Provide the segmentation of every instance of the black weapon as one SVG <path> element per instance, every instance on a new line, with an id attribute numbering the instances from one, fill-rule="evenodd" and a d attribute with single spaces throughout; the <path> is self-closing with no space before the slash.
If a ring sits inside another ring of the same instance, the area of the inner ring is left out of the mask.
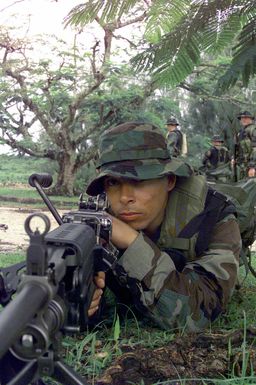
<path id="1" fill-rule="evenodd" d="M 42 187 L 49 187 L 53 181 L 49 174 L 32 174 L 29 179 L 30 186 L 36 187 L 45 202 L 60 226 L 49 233 L 50 225 L 49 217 L 41 213 L 32 214 L 25 220 L 25 229 L 30 238 L 26 261 L 0 270 L 0 302 L 4 307 L 0 314 L 0 384 L 9 385 L 44 384 L 40 379 L 46 375 L 68 385 L 86 385 L 86 380 L 65 364 L 61 358 L 61 344 L 62 336 L 68 333 L 76 333 L 86 331 L 88 322 L 87 313 L 95 287 L 93 282 L 94 270 L 106 270 L 115 264 L 117 251 L 110 241 L 111 233 L 111 221 L 106 211 L 106 198 L 102 196 L 84 201 L 80 196 L 79 210 L 70 212 L 61 217 L 45 193 Z M 37 228 L 33 231 L 33 223 L 35 219 L 42 221 L 44 228 L 41 232 Z"/>

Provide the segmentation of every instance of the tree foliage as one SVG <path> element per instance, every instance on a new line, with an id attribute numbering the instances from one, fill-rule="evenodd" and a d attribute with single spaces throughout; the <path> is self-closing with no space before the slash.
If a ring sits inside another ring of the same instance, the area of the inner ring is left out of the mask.
<path id="1" fill-rule="evenodd" d="M 51 59 L 46 58 L 34 59 L 28 54 L 32 49 L 32 43 L 12 37 L 10 31 L 2 30 L 0 34 L 2 60 L 0 64 L 0 80 L 1 84 L 0 105 L 0 135 L 1 141 L 20 153 L 36 157 L 46 158 L 56 161 L 58 165 L 58 177 L 54 192 L 64 194 L 72 195 L 75 176 L 80 168 L 95 158 L 98 135 L 112 124 L 117 124 L 125 118 L 137 118 L 145 100 L 154 91 L 150 81 L 141 79 L 140 85 L 136 85 L 132 70 L 125 65 L 119 66 L 113 64 L 109 61 L 111 56 L 111 36 L 107 35 L 109 46 L 105 46 L 105 51 L 99 53 L 97 40 L 91 50 L 75 47 L 68 50 L 64 42 L 58 41 L 51 54 Z M 47 43 L 50 48 L 49 39 Z"/>
<path id="2" fill-rule="evenodd" d="M 124 0 L 119 2 L 110 0 L 103 1 L 96 0 L 92 1 L 87 1 L 82 5 L 75 8 L 70 12 L 67 18 L 67 23 L 81 26 L 93 20 L 96 10 L 101 13 L 100 20 L 110 22 L 116 17 L 137 11 L 143 7 L 147 16 L 145 35 L 148 45 L 144 44 L 142 52 L 135 56 L 132 60 L 138 71 L 149 71 L 160 85 L 167 84 L 175 86 L 185 79 L 202 60 L 202 56 L 208 53 L 215 54 L 227 47 L 232 47 L 232 60 L 226 72 L 219 80 L 217 89 L 219 93 L 233 87 L 241 77 L 243 85 L 247 86 L 249 81 L 256 71 L 256 13 L 255 0 L 167 0 L 156 0 L 151 3 L 142 1 Z"/>

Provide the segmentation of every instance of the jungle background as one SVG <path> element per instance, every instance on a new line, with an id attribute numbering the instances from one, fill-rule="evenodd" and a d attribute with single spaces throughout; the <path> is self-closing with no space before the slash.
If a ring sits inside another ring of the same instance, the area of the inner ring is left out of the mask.
<path id="1" fill-rule="evenodd" d="M 256 58 L 255 41 L 256 9 L 254 1 L 215 0 L 203 1 L 174 0 L 138 1 L 95 1 L 83 1 L 71 9 L 63 22 L 73 37 L 72 44 L 55 36 L 44 34 L 32 37 L 28 34 L 29 19 L 13 16 L 14 23 L 0 26 L 0 143 L 10 150 L 0 156 L 0 190 L 1 206 L 14 209 L 11 214 L 29 213 L 45 207 L 36 193 L 27 183 L 29 175 L 34 172 L 50 172 L 53 176 L 54 182 L 48 193 L 58 209 L 62 211 L 77 207 L 78 197 L 95 173 L 99 135 L 108 128 L 128 120 L 150 121 L 159 126 L 165 134 L 165 120 L 172 115 L 178 120 L 182 130 L 187 135 L 188 149 L 187 161 L 200 167 L 203 154 L 210 145 L 211 135 L 220 133 L 225 136 L 228 144 L 232 147 L 232 139 L 239 126 L 236 116 L 241 110 L 255 111 L 256 92 L 255 83 Z M 144 324 L 131 314 L 121 323 L 114 310 L 108 320 L 103 320 L 100 327 L 74 339 L 65 339 L 66 360 L 95 384 L 250 384 L 256 383 L 255 374 L 255 279 L 249 274 L 244 281 L 245 271 L 241 266 L 242 287 L 235 294 L 225 315 L 203 335 L 187 336 L 182 330 L 165 332 Z M 2 246 L 1 265 L 4 266 L 25 258 L 26 242 L 8 244 L 8 232 L 15 233 L 15 221 L 7 229 L 0 232 Z M 49 11 L 54 3 L 49 0 Z"/>

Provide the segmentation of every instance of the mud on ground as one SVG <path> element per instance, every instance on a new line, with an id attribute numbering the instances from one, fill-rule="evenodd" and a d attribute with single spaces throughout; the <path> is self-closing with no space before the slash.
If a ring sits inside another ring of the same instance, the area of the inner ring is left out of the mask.
<path id="1" fill-rule="evenodd" d="M 247 330 L 247 344 L 243 355 L 243 349 L 242 349 L 244 334 L 243 330 L 239 330 L 229 334 L 211 334 L 185 335 L 181 337 L 177 337 L 174 341 L 162 347 L 155 349 L 148 349 L 141 347 L 133 348 L 127 347 L 128 352 L 121 355 L 104 373 L 99 379 L 94 382 L 95 385 L 119 385 L 138 384 L 150 385 L 160 382 L 166 385 L 204 385 L 209 384 L 214 385 L 215 382 L 207 379 L 222 379 L 237 376 L 251 376 L 252 371 L 256 372 L 256 348 L 255 344 L 256 330 L 251 328 Z M 245 370 L 245 367 L 245 357 L 249 359 Z M 185 383 L 183 379 L 188 379 Z"/>
<path id="2" fill-rule="evenodd" d="M 29 238 L 24 228 L 24 224 L 26 219 L 30 214 L 38 212 L 46 214 L 50 220 L 51 224 L 51 229 L 55 229 L 58 225 L 56 221 L 48 210 L 41 210 L 39 211 L 34 209 L 21 207 L 9 208 L 11 207 L 0 207 L 0 253 L 6 253 L 15 252 L 21 250 L 26 250 L 29 242 Z M 35 226 L 37 224 L 33 222 Z M 61 216 L 63 214 L 60 212 Z M 40 221 L 38 224 L 40 225 Z"/>

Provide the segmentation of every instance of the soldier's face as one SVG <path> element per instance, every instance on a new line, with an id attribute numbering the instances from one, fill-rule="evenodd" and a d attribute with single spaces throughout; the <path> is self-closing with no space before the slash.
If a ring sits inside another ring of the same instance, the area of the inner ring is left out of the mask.
<path id="1" fill-rule="evenodd" d="M 177 126 L 175 125 L 167 125 L 167 128 L 169 132 L 174 131 L 175 130 Z"/>
<path id="2" fill-rule="evenodd" d="M 243 116 L 245 117 L 241 117 L 241 121 L 240 119 L 242 125 L 245 126 L 246 126 L 252 123 L 254 121 L 249 117 Z"/>
<path id="3" fill-rule="evenodd" d="M 249 168 L 248 173 L 248 177 L 255 177 L 256 175 L 256 171 L 254 167 L 250 167 L 252 168 Z"/>
<path id="4" fill-rule="evenodd" d="M 138 181 L 130 179 L 111 177 L 105 177 L 104 186 L 110 205 L 113 215 L 124 222 L 128 224 L 135 230 L 144 230 L 149 234 L 155 231 L 162 222 L 168 198 L 168 193 L 174 188 L 176 180 L 176 176 L 168 176 L 158 179 L 154 179 L 143 181 Z"/>
<path id="5" fill-rule="evenodd" d="M 223 143 L 220 141 L 214 141 L 212 142 L 214 147 L 215 145 L 217 147 L 222 145 Z"/>

